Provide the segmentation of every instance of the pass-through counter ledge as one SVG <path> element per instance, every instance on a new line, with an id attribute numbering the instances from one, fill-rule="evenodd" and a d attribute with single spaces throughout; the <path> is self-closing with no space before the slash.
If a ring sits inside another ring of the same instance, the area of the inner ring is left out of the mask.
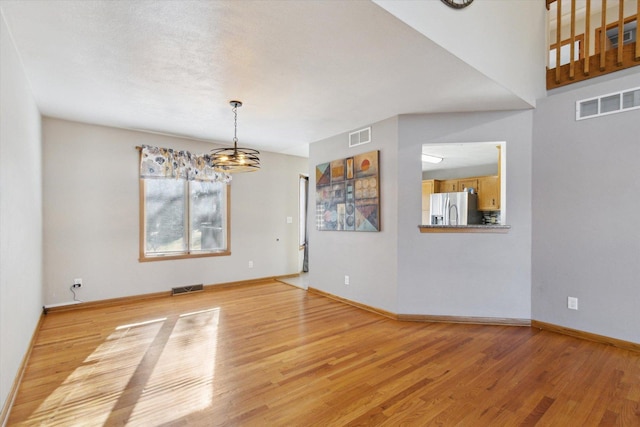
<path id="1" fill-rule="evenodd" d="M 475 224 L 471 225 L 417 225 L 421 233 L 508 233 L 511 227 L 510 225 L 490 225 Z"/>

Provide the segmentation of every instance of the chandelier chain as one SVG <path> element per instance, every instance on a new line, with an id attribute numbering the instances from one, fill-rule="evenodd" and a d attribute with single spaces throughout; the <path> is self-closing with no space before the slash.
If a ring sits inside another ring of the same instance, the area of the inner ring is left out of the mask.
<path id="1" fill-rule="evenodd" d="M 236 104 L 235 103 L 233 108 L 234 118 L 234 136 L 233 140 L 234 144 L 234 148 L 236 148 L 238 140 L 237 135 L 237 111 L 238 105 Z"/>

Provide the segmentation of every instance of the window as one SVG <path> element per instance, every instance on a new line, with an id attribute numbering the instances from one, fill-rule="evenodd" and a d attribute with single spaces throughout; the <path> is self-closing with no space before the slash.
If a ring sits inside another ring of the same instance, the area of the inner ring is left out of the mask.
<path id="1" fill-rule="evenodd" d="M 577 101 L 576 106 L 576 120 L 586 119 L 640 108 L 640 87 L 624 91 L 584 100 Z"/>
<path id="2" fill-rule="evenodd" d="M 200 181 L 188 181 L 184 179 L 166 178 L 149 178 L 141 180 L 141 260 L 153 260 L 203 256 L 229 255 L 229 192 L 228 185 L 222 182 Z"/>

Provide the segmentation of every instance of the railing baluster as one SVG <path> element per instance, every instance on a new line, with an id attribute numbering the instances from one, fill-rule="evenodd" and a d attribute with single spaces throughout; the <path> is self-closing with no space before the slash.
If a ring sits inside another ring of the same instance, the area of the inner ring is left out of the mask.
<path id="1" fill-rule="evenodd" d="M 571 31 L 570 40 L 570 56 L 569 77 L 572 81 L 575 77 L 575 59 L 574 61 L 575 53 L 575 30 L 576 8 L 576 0 L 571 0 L 571 12 L 570 33 Z"/>
<path id="2" fill-rule="evenodd" d="M 591 29 L 590 26 L 591 4 L 591 0 L 586 0 L 585 30 L 584 35 L 584 48 L 583 52 L 584 68 L 584 74 L 589 76 L 590 68 L 590 33 Z"/>
<path id="3" fill-rule="evenodd" d="M 633 43 L 625 43 L 624 34 L 626 24 L 640 21 L 640 0 L 625 0 L 617 0 L 613 2 L 605 0 L 595 3 L 590 0 L 546 0 L 549 33 L 556 31 L 555 37 L 549 40 L 549 52 L 555 48 L 555 70 L 547 66 L 547 89 L 563 86 L 569 83 L 588 79 L 631 67 L 640 66 L 640 40 Z M 570 15 L 570 22 L 563 29 L 563 15 Z M 561 62 L 566 54 L 570 56 L 563 66 Z M 599 12 L 601 16 L 600 20 L 592 20 Z M 618 42 L 614 45 L 615 33 L 617 33 Z M 555 3 L 556 11 L 551 11 L 551 6 Z M 548 61 L 549 65 L 554 59 L 552 55 Z M 554 14 L 556 26 L 552 26 Z M 568 49 L 561 50 L 569 42 Z M 612 9 L 609 17 L 608 6 Z M 571 10 L 563 12 L 563 7 Z M 636 10 L 632 10 L 637 1 Z M 617 6 L 619 13 L 614 13 Z"/>
<path id="4" fill-rule="evenodd" d="M 624 0 L 620 0 L 619 3 L 618 31 L 618 35 L 617 58 L 617 66 L 623 66 L 623 59 L 624 37 Z"/>
<path id="5" fill-rule="evenodd" d="M 605 44 L 606 36 L 606 16 L 607 0 L 602 0 L 601 21 L 600 44 L 600 70 L 603 71 L 605 70 L 606 60 L 605 62 L 606 54 L 606 42 Z"/>
<path id="6" fill-rule="evenodd" d="M 561 26 L 562 28 L 561 19 L 561 8 L 562 0 L 558 0 L 556 3 L 557 7 L 556 34 L 556 62 L 555 77 L 556 83 L 560 83 L 560 63 L 561 55 L 560 57 L 561 45 Z"/>
<path id="7" fill-rule="evenodd" d="M 635 54 L 635 58 L 633 58 L 637 61 L 640 61 L 640 42 L 638 39 L 638 29 L 640 22 L 640 0 L 637 0 L 636 17 L 636 40 L 635 45 L 636 43 Z"/>

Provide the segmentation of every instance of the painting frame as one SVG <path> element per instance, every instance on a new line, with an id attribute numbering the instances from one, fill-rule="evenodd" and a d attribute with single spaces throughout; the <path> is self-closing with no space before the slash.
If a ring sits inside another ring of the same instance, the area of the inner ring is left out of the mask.
<path id="1" fill-rule="evenodd" d="M 344 231 L 377 232 L 381 231 L 380 210 L 380 189 L 379 150 L 374 150 L 342 159 L 338 159 L 316 165 L 316 228 L 320 231 Z"/>

